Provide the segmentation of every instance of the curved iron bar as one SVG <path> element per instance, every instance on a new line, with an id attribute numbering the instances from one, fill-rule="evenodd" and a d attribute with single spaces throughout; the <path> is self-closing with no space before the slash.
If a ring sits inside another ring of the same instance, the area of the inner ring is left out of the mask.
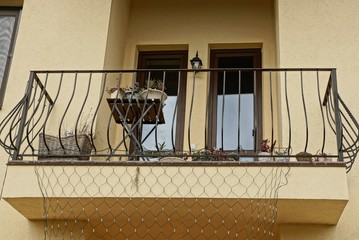
<path id="1" fill-rule="evenodd" d="M 307 112 L 306 107 L 304 92 L 303 77 L 303 71 L 300 71 L 301 88 L 302 101 L 304 113 L 305 118 L 306 134 L 306 140 L 304 150 L 304 152 L 307 152 L 308 142 L 309 135 L 308 120 Z"/>
<path id="2" fill-rule="evenodd" d="M 352 166 L 359 151 L 359 147 L 357 145 L 359 142 L 359 125 L 357 121 L 354 117 L 345 103 L 338 93 L 338 98 L 339 102 L 347 114 L 354 125 L 358 132 L 356 135 L 356 138 L 351 146 L 356 146 L 356 148 L 354 148 L 353 154 L 350 160 L 349 170 L 350 170 Z M 344 145 L 342 149 L 343 151 L 343 152 L 348 154 L 350 151 L 346 150 L 349 148 L 344 148 Z M 344 115 L 341 111 L 341 115 L 344 116 Z"/>
<path id="3" fill-rule="evenodd" d="M 60 94 L 62 88 L 63 76 L 65 74 L 61 73 L 60 78 L 58 89 L 56 95 L 54 99 L 53 104 L 50 104 L 51 108 L 48 113 L 45 120 L 43 125 L 42 128 L 38 134 L 42 131 L 41 130 L 43 131 L 43 136 L 42 134 L 44 144 L 47 150 L 49 151 L 49 147 L 47 143 L 45 135 L 46 133 L 46 127 L 48 119 L 55 105 Z"/>
<path id="4" fill-rule="evenodd" d="M 335 120 L 331 112 L 332 108 L 333 110 L 332 101 L 332 97 L 331 93 L 328 97 L 328 103 L 326 105 L 327 118 L 327 122 L 328 122 L 330 127 L 334 133 L 335 135 L 336 133 L 335 127 L 332 124 L 336 123 L 335 122 Z"/>
<path id="5" fill-rule="evenodd" d="M 49 147 L 48 147 L 45 135 L 45 129 L 47 121 L 53 109 L 54 105 L 55 104 L 57 100 L 57 96 L 56 96 L 53 103 L 51 104 L 50 102 L 49 106 L 48 111 L 45 118 L 43 125 L 40 128 L 33 136 L 29 143 L 26 147 L 23 152 L 25 152 L 28 148 L 32 146 L 31 144 L 33 143 L 36 138 L 36 137 L 40 135 L 41 131 L 43 132 L 42 137 L 42 141 L 43 139 L 44 144 L 48 151 L 49 151 Z M 61 88 L 59 88 L 58 93 L 60 89 Z M 32 133 L 32 130 L 31 131 Z M 34 150 L 33 151 L 34 153 Z"/>
<path id="6" fill-rule="evenodd" d="M 188 141 L 189 153 L 190 155 L 192 151 L 191 146 L 191 142 L 190 138 L 191 134 L 191 125 L 192 115 L 194 99 L 195 85 L 196 73 L 198 72 L 194 71 L 193 74 L 193 75 L 192 92 L 190 108 L 189 117 L 188 128 L 187 133 L 188 131 Z"/>
<path id="7" fill-rule="evenodd" d="M 32 116 L 29 118 L 28 122 L 26 129 L 26 137 L 22 140 L 22 144 L 25 140 L 26 139 L 28 143 L 28 146 L 24 149 L 23 153 L 30 147 L 32 152 L 34 153 L 35 150 L 31 143 L 32 143 L 33 140 L 30 142 L 29 136 L 33 131 L 40 121 L 45 111 L 47 99 L 46 98 L 42 99 L 45 96 L 46 88 L 48 80 L 48 74 L 46 74 L 45 84 L 42 90 L 40 98 L 39 98 L 37 106 L 33 112 Z M 43 104 L 42 109 L 40 115 L 36 121 L 35 123 L 34 121 L 30 131 L 30 123 L 32 120 L 34 118 L 39 106 L 40 106 L 41 101 L 43 101 Z M 50 106 L 52 104 L 49 104 L 49 108 Z"/>
<path id="8" fill-rule="evenodd" d="M 100 95 L 98 103 L 95 109 L 93 117 L 91 123 L 90 131 L 90 135 L 91 143 L 96 154 L 97 150 L 97 149 L 94 142 L 94 135 L 93 131 L 95 120 L 97 116 L 101 103 L 101 98 L 102 100 L 104 95 L 107 79 L 107 73 L 103 73 L 105 74 L 102 74 L 102 86 Z"/>
<path id="9" fill-rule="evenodd" d="M 24 96 L 15 106 L 3 120 L 1 121 L 0 126 L 0 136 L 7 125 L 11 120 L 20 114 L 23 107 L 26 96 Z M 8 133 L 3 141 L 0 137 L 0 146 L 1 146 L 5 149 L 7 153 L 11 155 L 11 150 L 15 150 L 16 148 L 13 142 L 11 141 L 10 140 L 10 145 L 6 144 L 8 136 Z M 9 151 L 6 150 L 8 149 Z"/>
<path id="10" fill-rule="evenodd" d="M 117 103 L 119 99 L 121 82 L 122 72 L 119 72 L 118 80 L 117 85 L 117 92 L 113 107 L 111 110 L 111 114 L 109 115 L 107 127 L 106 131 L 106 135 L 107 143 L 109 148 L 109 152 L 112 154 L 113 153 L 113 149 L 110 140 L 110 128 L 112 117 L 113 113 L 114 115 L 115 110 L 115 108 L 118 113 L 119 111 L 117 104 Z M 105 160 L 109 161 L 110 159 L 110 157 L 109 157 Z M 124 122 L 125 120 L 126 122 L 126 118 L 122 118 Z M 127 152 L 127 147 L 126 150 Z"/>
<path id="11" fill-rule="evenodd" d="M 28 143 L 28 144 L 26 148 L 23 150 L 23 154 L 30 146 L 32 152 L 34 153 L 35 152 L 35 148 L 32 146 L 32 142 L 33 142 L 37 135 L 38 134 L 33 135 L 31 141 L 29 137 L 31 132 L 32 135 L 33 133 L 33 132 L 36 126 L 37 126 L 41 119 L 45 111 L 46 105 L 46 101 L 44 98 L 44 101 L 42 109 L 40 115 L 36 121 L 36 122 L 33 123 L 31 129 L 29 129 L 30 123 L 30 121 L 27 125 L 27 132 L 26 137 L 20 142 L 23 143 L 26 139 Z M 48 105 L 48 109 L 47 112 L 49 112 L 51 105 Z M 42 128 L 41 126 L 40 129 Z M 40 133 L 40 130 L 39 131 Z"/>
<path id="12" fill-rule="evenodd" d="M 162 108 L 163 108 L 164 104 L 163 99 L 163 95 L 161 95 L 159 110 L 158 110 L 156 115 L 155 132 L 155 144 L 157 151 L 163 150 L 164 149 L 159 149 L 158 140 L 158 128 L 157 128 L 159 120 L 160 113 Z M 166 71 L 163 71 L 163 80 L 162 87 L 161 91 L 164 92 L 165 87 L 166 75 Z M 141 137 L 142 139 L 142 136 Z"/>
<path id="13" fill-rule="evenodd" d="M 349 159 L 345 162 L 347 171 L 348 173 L 351 169 L 359 152 L 359 125 L 357 121 L 354 117 L 345 103 L 338 93 L 338 101 L 340 105 L 339 111 L 341 118 L 345 120 L 341 122 L 342 134 L 341 149 L 338 150 L 343 152 L 343 159 Z M 335 124 L 335 119 L 333 116 L 334 112 L 334 108 L 333 103 L 332 94 L 329 94 L 327 98 L 328 98 L 328 103 L 324 106 L 326 107 L 327 115 L 328 122 L 335 135 L 336 131 L 333 125 Z M 344 109 L 344 111 L 341 110 Z"/>
<path id="14" fill-rule="evenodd" d="M 25 104 L 27 97 L 25 97 L 24 105 L 20 111 L 15 115 L 17 116 L 13 118 L 11 123 L 10 126 L 9 134 L 6 136 L 5 140 L 6 142 L 8 137 L 11 143 L 15 148 L 17 150 L 15 145 L 15 141 L 17 141 L 18 135 L 15 135 L 15 137 L 12 137 L 13 133 L 13 131 L 17 131 L 15 130 L 21 122 L 21 118 L 20 116 L 24 111 L 28 111 L 29 108 L 26 108 L 25 110 Z M 25 125 L 26 127 L 26 124 Z"/>
<path id="15" fill-rule="evenodd" d="M 20 118 L 14 117 L 10 125 L 10 130 L 8 135 L 6 136 L 5 141 L 6 141 L 8 137 L 12 145 L 16 148 L 14 143 L 16 140 L 18 135 L 16 135 L 13 139 L 12 134 L 13 130 L 15 130 L 20 123 L 22 119 Z M 17 115 L 25 111 L 27 111 L 34 105 L 37 91 L 37 89 L 36 87 L 32 98 L 27 108 L 25 110 L 25 104 L 27 99 L 31 97 L 27 91 L 25 94 L 24 101 L 24 105 L 22 111 L 18 112 Z M 29 80 L 27 84 L 27 85 L 31 84 Z M 24 127 L 26 127 L 26 121 Z M 33 81 L 32 82 L 33 84 Z M 32 86 L 31 87 L 32 89 Z"/>
<path id="16" fill-rule="evenodd" d="M 90 72 L 88 84 L 86 95 L 83 101 L 83 103 L 81 107 L 76 121 L 75 128 L 75 133 L 74 131 L 75 137 L 75 142 L 79 152 L 83 151 L 82 150 L 79 144 L 78 139 L 78 128 L 79 122 L 81 117 L 83 113 L 83 110 L 86 104 L 89 94 L 91 86 L 92 80 L 92 72 Z M 86 134 L 88 133 L 84 133 L 80 132 L 80 134 Z M 87 124 L 87 122 L 83 123 L 80 123 L 81 124 Z M 83 125 L 82 127 L 84 127 Z"/>
<path id="17" fill-rule="evenodd" d="M 323 140 L 321 149 L 321 153 L 324 153 L 325 144 L 326 142 L 326 135 L 325 120 L 322 105 L 320 90 L 319 73 L 320 72 L 316 71 L 317 88 L 317 92 L 318 96 L 319 106 L 321 113 L 322 120 L 323 132 Z"/>
<path id="18" fill-rule="evenodd" d="M 78 74 L 76 71 L 75 76 L 73 88 L 72 94 L 64 112 L 64 113 L 60 121 L 58 132 L 58 137 L 60 145 L 63 150 L 65 150 L 65 148 L 62 141 L 61 136 L 61 130 L 63 122 L 70 106 L 72 102 L 76 91 L 76 87 L 77 83 Z"/>
<path id="19" fill-rule="evenodd" d="M 290 153 L 291 149 L 292 132 L 290 131 L 292 130 L 291 125 L 291 119 L 289 103 L 288 95 L 287 76 L 287 71 L 284 72 L 285 76 L 285 99 L 287 112 L 288 122 L 288 154 Z"/>
<path id="20" fill-rule="evenodd" d="M 171 140 L 173 152 L 177 151 L 176 150 L 175 143 L 174 135 L 175 137 L 174 130 L 174 126 L 177 115 L 179 98 L 180 94 L 181 78 L 181 73 L 182 72 L 178 71 L 178 78 L 177 95 L 174 110 L 173 117 L 172 117 L 171 134 Z"/>

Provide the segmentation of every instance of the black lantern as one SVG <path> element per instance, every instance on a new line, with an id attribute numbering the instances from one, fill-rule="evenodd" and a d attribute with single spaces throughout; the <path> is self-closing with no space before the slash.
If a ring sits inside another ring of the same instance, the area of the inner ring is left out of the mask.
<path id="1" fill-rule="evenodd" d="M 198 52 L 197 50 L 196 55 L 193 59 L 190 60 L 192 67 L 192 69 L 200 69 L 202 66 L 202 62 L 200 58 L 198 56 Z"/>

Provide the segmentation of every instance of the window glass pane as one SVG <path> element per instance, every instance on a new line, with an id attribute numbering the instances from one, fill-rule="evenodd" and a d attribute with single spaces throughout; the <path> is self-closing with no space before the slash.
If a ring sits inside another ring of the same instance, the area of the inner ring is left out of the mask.
<path id="1" fill-rule="evenodd" d="M 11 39 L 14 27 L 15 21 L 15 17 L 7 16 L 0 16 L 0 85 L 1 87 L 2 83 L 4 77 L 5 69 L 9 53 L 9 51 L 11 43 Z"/>
<path id="2" fill-rule="evenodd" d="M 165 120 L 165 124 L 161 124 L 157 126 L 157 140 L 159 145 L 163 144 L 164 149 L 172 149 L 172 140 L 171 136 L 172 126 L 172 121 L 174 114 L 175 107 L 177 96 L 168 96 L 168 97 L 163 108 L 163 112 Z M 143 147 L 147 150 L 157 150 L 155 142 L 155 132 L 152 132 L 148 137 L 143 143 Z M 142 136 L 143 140 L 150 132 L 155 125 L 151 124 L 143 125 Z M 174 124 L 173 129 L 173 136 L 176 136 L 176 124 Z M 175 120 L 176 123 L 176 117 Z"/>
<path id="3" fill-rule="evenodd" d="M 165 92 L 168 96 L 164 106 L 163 111 L 165 123 L 157 126 L 157 143 L 163 145 L 165 150 L 172 149 L 172 126 L 173 128 L 173 136 L 175 141 L 177 121 L 177 115 L 174 115 L 177 98 L 178 89 L 179 85 L 178 72 L 166 72 L 165 77 Z M 178 58 L 159 58 L 155 59 L 148 59 L 146 62 L 146 69 L 177 69 L 181 68 L 181 60 Z M 145 150 L 157 150 L 156 146 L 155 135 L 155 131 L 151 132 L 155 126 L 154 124 L 144 124 L 142 128 L 142 136 L 143 146 Z M 163 71 L 151 71 L 150 79 L 163 81 L 164 75 Z M 148 73 L 146 73 L 145 80 L 149 79 L 148 78 Z M 174 117 L 174 121 L 172 125 L 172 123 Z"/>
<path id="4" fill-rule="evenodd" d="M 237 150 L 238 144 L 238 111 L 240 114 L 240 146 L 245 150 L 254 150 L 254 140 L 252 135 L 252 131 L 254 128 L 254 94 L 240 94 L 240 109 L 239 107 L 238 94 L 236 95 L 232 94 L 228 95 L 226 93 L 224 108 L 222 108 L 223 102 L 223 95 L 218 95 L 217 98 L 218 102 L 217 115 L 217 144 L 216 149 L 222 148 L 222 141 L 221 137 L 222 127 L 222 109 L 223 109 L 224 118 L 223 125 L 223 150 Z"/>

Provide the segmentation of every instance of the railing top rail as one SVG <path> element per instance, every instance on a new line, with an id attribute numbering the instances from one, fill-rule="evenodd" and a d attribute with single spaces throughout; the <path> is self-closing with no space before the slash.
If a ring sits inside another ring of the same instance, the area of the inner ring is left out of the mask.
<path id="1" fill-rule="evenodd" d="M 159 71 L 169 71 L 192 72 L 197 72 L 220 71 L 249 71 L 268 72 L 272 71 L 272 72 L 295 71 L 320 71 L 322 72 L 335 70 L 335 68 L 207 68 L 203 69 L 135 69 L 103 70 L 34 70 L 30 72 L 39 73 L 116 73 L 123 72 L 121 73 L 132 72 L 138 72 Z"/>

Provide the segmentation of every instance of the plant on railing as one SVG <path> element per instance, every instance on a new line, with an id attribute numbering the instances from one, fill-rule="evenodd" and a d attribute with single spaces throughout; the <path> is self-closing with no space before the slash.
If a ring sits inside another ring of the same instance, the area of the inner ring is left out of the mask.
<path id="1" fill-rule="evenodd" d="M 296 154 L 296 157 L 297 161 L 304 162 L 302 161 L 306 162 L 310 162 L 313 161 L 313 155 L 311 153 L 305 152 L 298 152 L 300 153 Z"/>
<path id="2" fill-rule="evenodd" d="M 258 161 L 271 161 L 272 159 L 273 158 L 268 156 L 272 155 L 272 151 L 276 143 L 276 141 L 275 140 L 271 146 L 269 146 L 270 139 L 264 139 L 266 140 L 262 140 L 261 150 L 262 151 L 257 154 L 261 157 L 258 157 Z"/>
<path id="3" fill-rule="evenodd" d="M 91 124 L 88 120 L 90 117 L 90 113 L 85 119 L 81 117 L 80 123 L 75 131 L 71 128 L 66 128 L 63 134 L 59 137 L 41 133 L 39 135 L 39 160 L 45 160 L 57 158 L 67 158 L 77 160 L 89 160 L 89 156 L 92 150 L 91 137 L 90 138 L 91 130 Z"/>
<path id="4" fill-rule="evenodd" d="M 332 162 L 332 158 L 330 156 L 328 155 L 331 155 L 324 152 L 320 152 L 322 151 L 318 150 L 314 158 L 315 161 L 322 162 Z"/>
<path id="5" fill-rule="evenodd" d="M 144 88 L 142 88 L 140 92 L 140 96 L 144 99 L 159 99 L 163 101 L 165 101 L 167 98 L 167 94 L 163 91 L 166 89 L 164 85 L 162 80 L 157 80 L 153 79 L 151 80 L 147 80 L 145 84 Z"/>
<path id="6" fill-rule="evenodd" d="M 207 149 L 203 149 L 195 151 L 192 154 L 192 161 L 236 161 L 240 160 L 238 158 L 233 156 L 234 155 L 238 155 L 238 153 L 236 150 L 235 152 L 231 151 L 222 151 L 221 149 L 217 149 L 213 148 L 209 150 Z"/>
<path id="7" fill-rule="evenodd" d="M 135 82 L 133 86 L 126 86 L 118 88 L 119 87 L 114 87 L 107 89 L 105 91 L 111 95 L 111 98 L 116 98 L 120 99 L 127 98 L 127 99 L 134 98 L 134 99 L 139 98 L 140 91 L 139 84 L 138 82 Z"/>

